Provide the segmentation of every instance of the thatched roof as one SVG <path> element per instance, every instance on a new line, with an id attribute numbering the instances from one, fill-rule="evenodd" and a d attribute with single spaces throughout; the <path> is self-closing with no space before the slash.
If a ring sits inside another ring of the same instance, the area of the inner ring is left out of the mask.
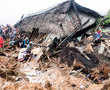
<path id="1" fill-rule="evenodd" d="M 32 28 L 39 28 L 39 32 L 50 33 L 57 34 L 61 36 L 67 35 L 70 34 L 70 33 L 75 31 L 79 25 L 78 19 L 76 14 L 74 6 L 72 6 L 73 4 L 69 1 L 67 1 L 63 3 L 58 5 L 55 7 L 46 11 L 31 15 L 27 17 L 26 17 L 23 19 L 18 23 L 15 25 L 21 30 L 28 31 L 32 31 Z M 80 20 L 81 18 L 81 24 L 83 24 L 87 21 L 89 22 L 82 28 L 85 28 L 95 23 L 96 19 L 96 18 L 101 17 L 97 12 L 96 14 L 96 12 L 84 7 L 79 5 L 80 4 L 75 3 L 77 9 L 79 14 L 78 13 Z"/>

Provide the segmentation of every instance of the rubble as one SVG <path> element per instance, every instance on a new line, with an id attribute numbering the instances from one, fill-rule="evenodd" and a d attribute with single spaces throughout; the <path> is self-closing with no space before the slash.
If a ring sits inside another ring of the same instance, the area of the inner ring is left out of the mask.
<path id="1" fill-rule="evenodd" d="M 43 54 L 43 49 L 41 48 L 33 48 L 31 51 L 31 52 L 33 55 L 34 60 L 38 61 L 41 57 Z"/>
<path id="2" fill-rule="evenodd" d="M 110 68 L 109 64 L 104 64 L 108 62 L 105 62 L 101 61 L 95 56 L 94 47 L 90 44 L 86 44 L 82 49 L 73 47 L 67 47 L 63 48 L 52 56 L 47 56 L 47 58 L 44 58 L 40 57 L 40 56 L 45 53 L 42 50 L 42 48 L 34 47 L 31 52 L 34 54 L 38 54 L 36 55 L 39 56 L 26 62 L 21 62 L 21 63 L 15 60 L 17 58 L 14 56 L 8 55 L 10 56 L 9 58 L 5 56 L 0 57 L 1 67 L 2 72 L 7 72 L 8 77 L 1 77 L 7 74 L 4 74 L 6 73 L 0 74 L 1 81 L 5 84 L 1 84 L 1 89 L 4 90 L 20 90 L 18 89 L 26 90 L 32 90 L 36 89 L 47 90 L 51 89 L 54 90 L 78 90 L 82 89 L 89 90 L 94 90 L 92 89 L 99 90 L 104 90 L 105 88 L 108 90 L 109 90 L 109 78 Z M 5 52 L 6 54 L 8 53 L 12 53 L 12 51 Z M 2 67 L 3 64 L 6 67 Z M 13 72 L 13 75 L 10 74 Z M 13 53 L 17 51 L 15 49 L 15 51 Z M 72 46 L 73 44 L 69 45 Z M 45 60 L 40 60 L 43 59 Z M 15 72 L 15 76 L 14 74 Z M 106 84 L 105 82 L 106 80 Z"/>
<path id="3" fill-rule="evenodd" d="M 15 26 L 25 31 L 26 32 L 20 31 L 16 32 L 16 27 L 13 34 L 13 29 L 8 36 L 8 34 L 5 35 L 7 36 L 5 40 L 10 43 L 4 45 L 4 49 L 0 54 L 0 90 L 109 90 L 110 88 L 110 47 L 109 32 L 105 32 L 98 29 L 101 27 L 101 21 L 97 26 L 96 19 L 102 16 L 93 11 L 83 7 L 74 2 L 68 1 L 48 11 L 37 15 L 27 17 L 23 19 L 17 24 Z M 79 14 L 76 13 L 77 9 Z M 103 36 L 106 34 L 108 37 Z M 27 32 L 31 30 L 31 32 Z M 81 22 L 80 20 L 81 17 Z"/>

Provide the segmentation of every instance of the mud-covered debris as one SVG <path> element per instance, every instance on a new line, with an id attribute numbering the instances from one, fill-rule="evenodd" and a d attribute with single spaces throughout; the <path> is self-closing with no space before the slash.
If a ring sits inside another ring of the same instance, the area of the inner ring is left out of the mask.
<path id="1" fill-rule="evenodd" d="M 68 66 L 71 66 L 78 62 L 80 62 L 80 65 L 83 66 L 88 69 L 91 68 L 96 67 L 99 63 L 99 61 L 97 57 L 93 54 L 91 54 L 85 53 L 85 55 L 80 52 L 77 48 L 67 47 L 65 48 L 63 48 L 60 54 L 59 55 L 59 56 L 61 60 L 61 62 L 66 63 L 67 63 Z M 86 58 L 87 57 L 89 58 Z"/>
<path id="2" fill-rule="evenodd" d="M 34 48 L 31 50 L 31 54 L 33 54 L 33 59 L 37 61 L 40 59 L 43 54 L 43 48 Z"/>

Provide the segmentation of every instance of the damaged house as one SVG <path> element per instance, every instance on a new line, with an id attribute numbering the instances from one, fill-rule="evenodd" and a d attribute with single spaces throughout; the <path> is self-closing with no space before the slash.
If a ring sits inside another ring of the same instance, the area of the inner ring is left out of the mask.
<path id="1" fill-rule="evenodd" d="M 103 17 L 94 11 L 84 7 L 78 4 L 73 0 L 69 0 L 69 1 L 64 2 L 55 7 L 43 12 L 28 16 L 29 17 L 24 17 L 20 22 L 16 24 L 16 28 L 17 26 L 21 31 L 32 32 L 30 37 L 35 36 L 37 37 L 39 33 L 43 33 L 47 35 L 45 40 L 44 38 L 44 40 L 42 45 L 47 47 L 48 45 L 50 48 L 45 49 L 47 50 L 52 49 L 54 48 L 49 46 L 51 46 L 51 44 L 57 39 L 55 38 L 59 39 L 64 38 L 69 36 L 73 37 L 77 37 L 86 32 L 92 28 L 96 25 L 96 22 L 97 18 Z M 90 66 L 91 63 L 93 63 L 92 66 L 94 64 L 93 60 L 88 60 L 88 63 L 83 60 L 84 63 Z M 62 44 L 62 40 L 59 45 Z M 79 55 L 79 51 L 80 51 L 79 49 L 78 53 Z M 83 55 L 81 54 L 81 56 L 85 56 Z M 57 44 L 55 47 L 58 46 Z M 64 40 L 66 41 L 65 38 Z"/>
<path id="2" fill-rule="evenodd" d="M 40 31 L 38 32 L 42 32 L 45 33 L 50 34 L 50 33 L 55 35 L 55 37 L 60 38 L 60 37 L 64 37 L 70 35 L 70 34 L 81 30 L 78 30 L 81 25 L 82 27 L 80 28 L 85 29 L 89 27 L 93 26 L 96 21 L 97 18 L 102 17 L 99 14 L 94 11 L 89 9 L 82 6 L 81 6 L 72 0 L 70 0 L 65 2 L 64 2 L 55 7 L 43 12 L 37 13 L 34 14 L 23 18 L 23 19 L 16 24 L 16 28 L 17 26 L 20 30 L 28 32 L 32 32 L 33 27 L 34 28 L 36 28 Z"/>
<path id="3" fill-rule="evenodd" d="M 72 89 L 79 90 L 97 90 L 93 88 L 95 87 L 100 88 L 98 87 L 104 88 L 104 89 L 96 89 L 99 90 L 104 90 L 110 86 L 110 80 L 105 83 L 102 82 L 110 78 L 109 74 L 110 72 L 110 63 L 106 62 L 104 62 L 96 52 L 95 50 L 97 50 L 101 48 L 101 51 L 104 51 L 100 43 L 98 45 L 93 39 L 93 35 L 91 32 L 90 36 L 83 38 L 82 39 L 78 41 L 77 39 L 81 36 L 86 35 L 84 34 L 88 31 L 92 31 L 95 26 L 95 28 L 97 27 L 96 22 L 98 18 L 103 17 L 94 11 L 84 7 L 78 4 L 73 0 L 69 0 L 67 1 L 62 3 L 51 9 L 22 18 L 15 26 L 22 32 L 21 36 L 24 36 L 29 32 L 30 33 L 29 40 L 33 42 L 28 43 L 27 47 L 25 48 L 20 48 L 16 46 L 16 49 L 10 50 L 10 54 L 8 56 L 9 50 L 6 50 L 6 56 L 4 57 L 0 57 L 1 61 L 1 72 L 0 76 L 3 78 L 6 78 L 6 85 L 9 80 L 13 83 L 13 86 L 16 86 L 14 90 L 18 88 L 22 89 L 21 86 L 25 88 L 30 87 L 29 90 L 34 89 L 33 83 L 34 85 L 35 83 L 35 89 L 39 89 L 45 90 L 41 88 L 37 88 L 37 84 L 49 90 L 74 90 Z M 60 46 L 63 42 L 63 45 L 65 41 L 67 41 L 65 46 L 61 47 Z M 28 40 L 28 36 L 22 39 L 24 40 Z M 25 87 L 24 83 L 28 84 L 30 85 Z M 20 32 L 16 33 L 20 36 Z M 17 41 L 21 41 L 19 37 Z M 28 46 L 32 46 L 31 50 Z M 3 81 L 3 88 L 5 84 Z M 103 85 L 102 87 L 100 86 L 100 82 L 102 86 Z M 10 76 L 7 78 L 8 74 Z M 22 59 L 23 57 L 23 61 L 21 61 Z M 102 56 L 103 52 L 101 55 Z M 96 85 L 94 86 L 91 85 Z"/>

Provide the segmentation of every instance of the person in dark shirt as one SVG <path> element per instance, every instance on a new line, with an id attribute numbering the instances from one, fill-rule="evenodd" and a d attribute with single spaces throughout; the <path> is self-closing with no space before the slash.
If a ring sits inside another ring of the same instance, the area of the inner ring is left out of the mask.
<path id="1" fill-rule="evenodd" d="M 0 25 L 0 35 L 4 34 L 3 33 L 3 31 Z"/>

